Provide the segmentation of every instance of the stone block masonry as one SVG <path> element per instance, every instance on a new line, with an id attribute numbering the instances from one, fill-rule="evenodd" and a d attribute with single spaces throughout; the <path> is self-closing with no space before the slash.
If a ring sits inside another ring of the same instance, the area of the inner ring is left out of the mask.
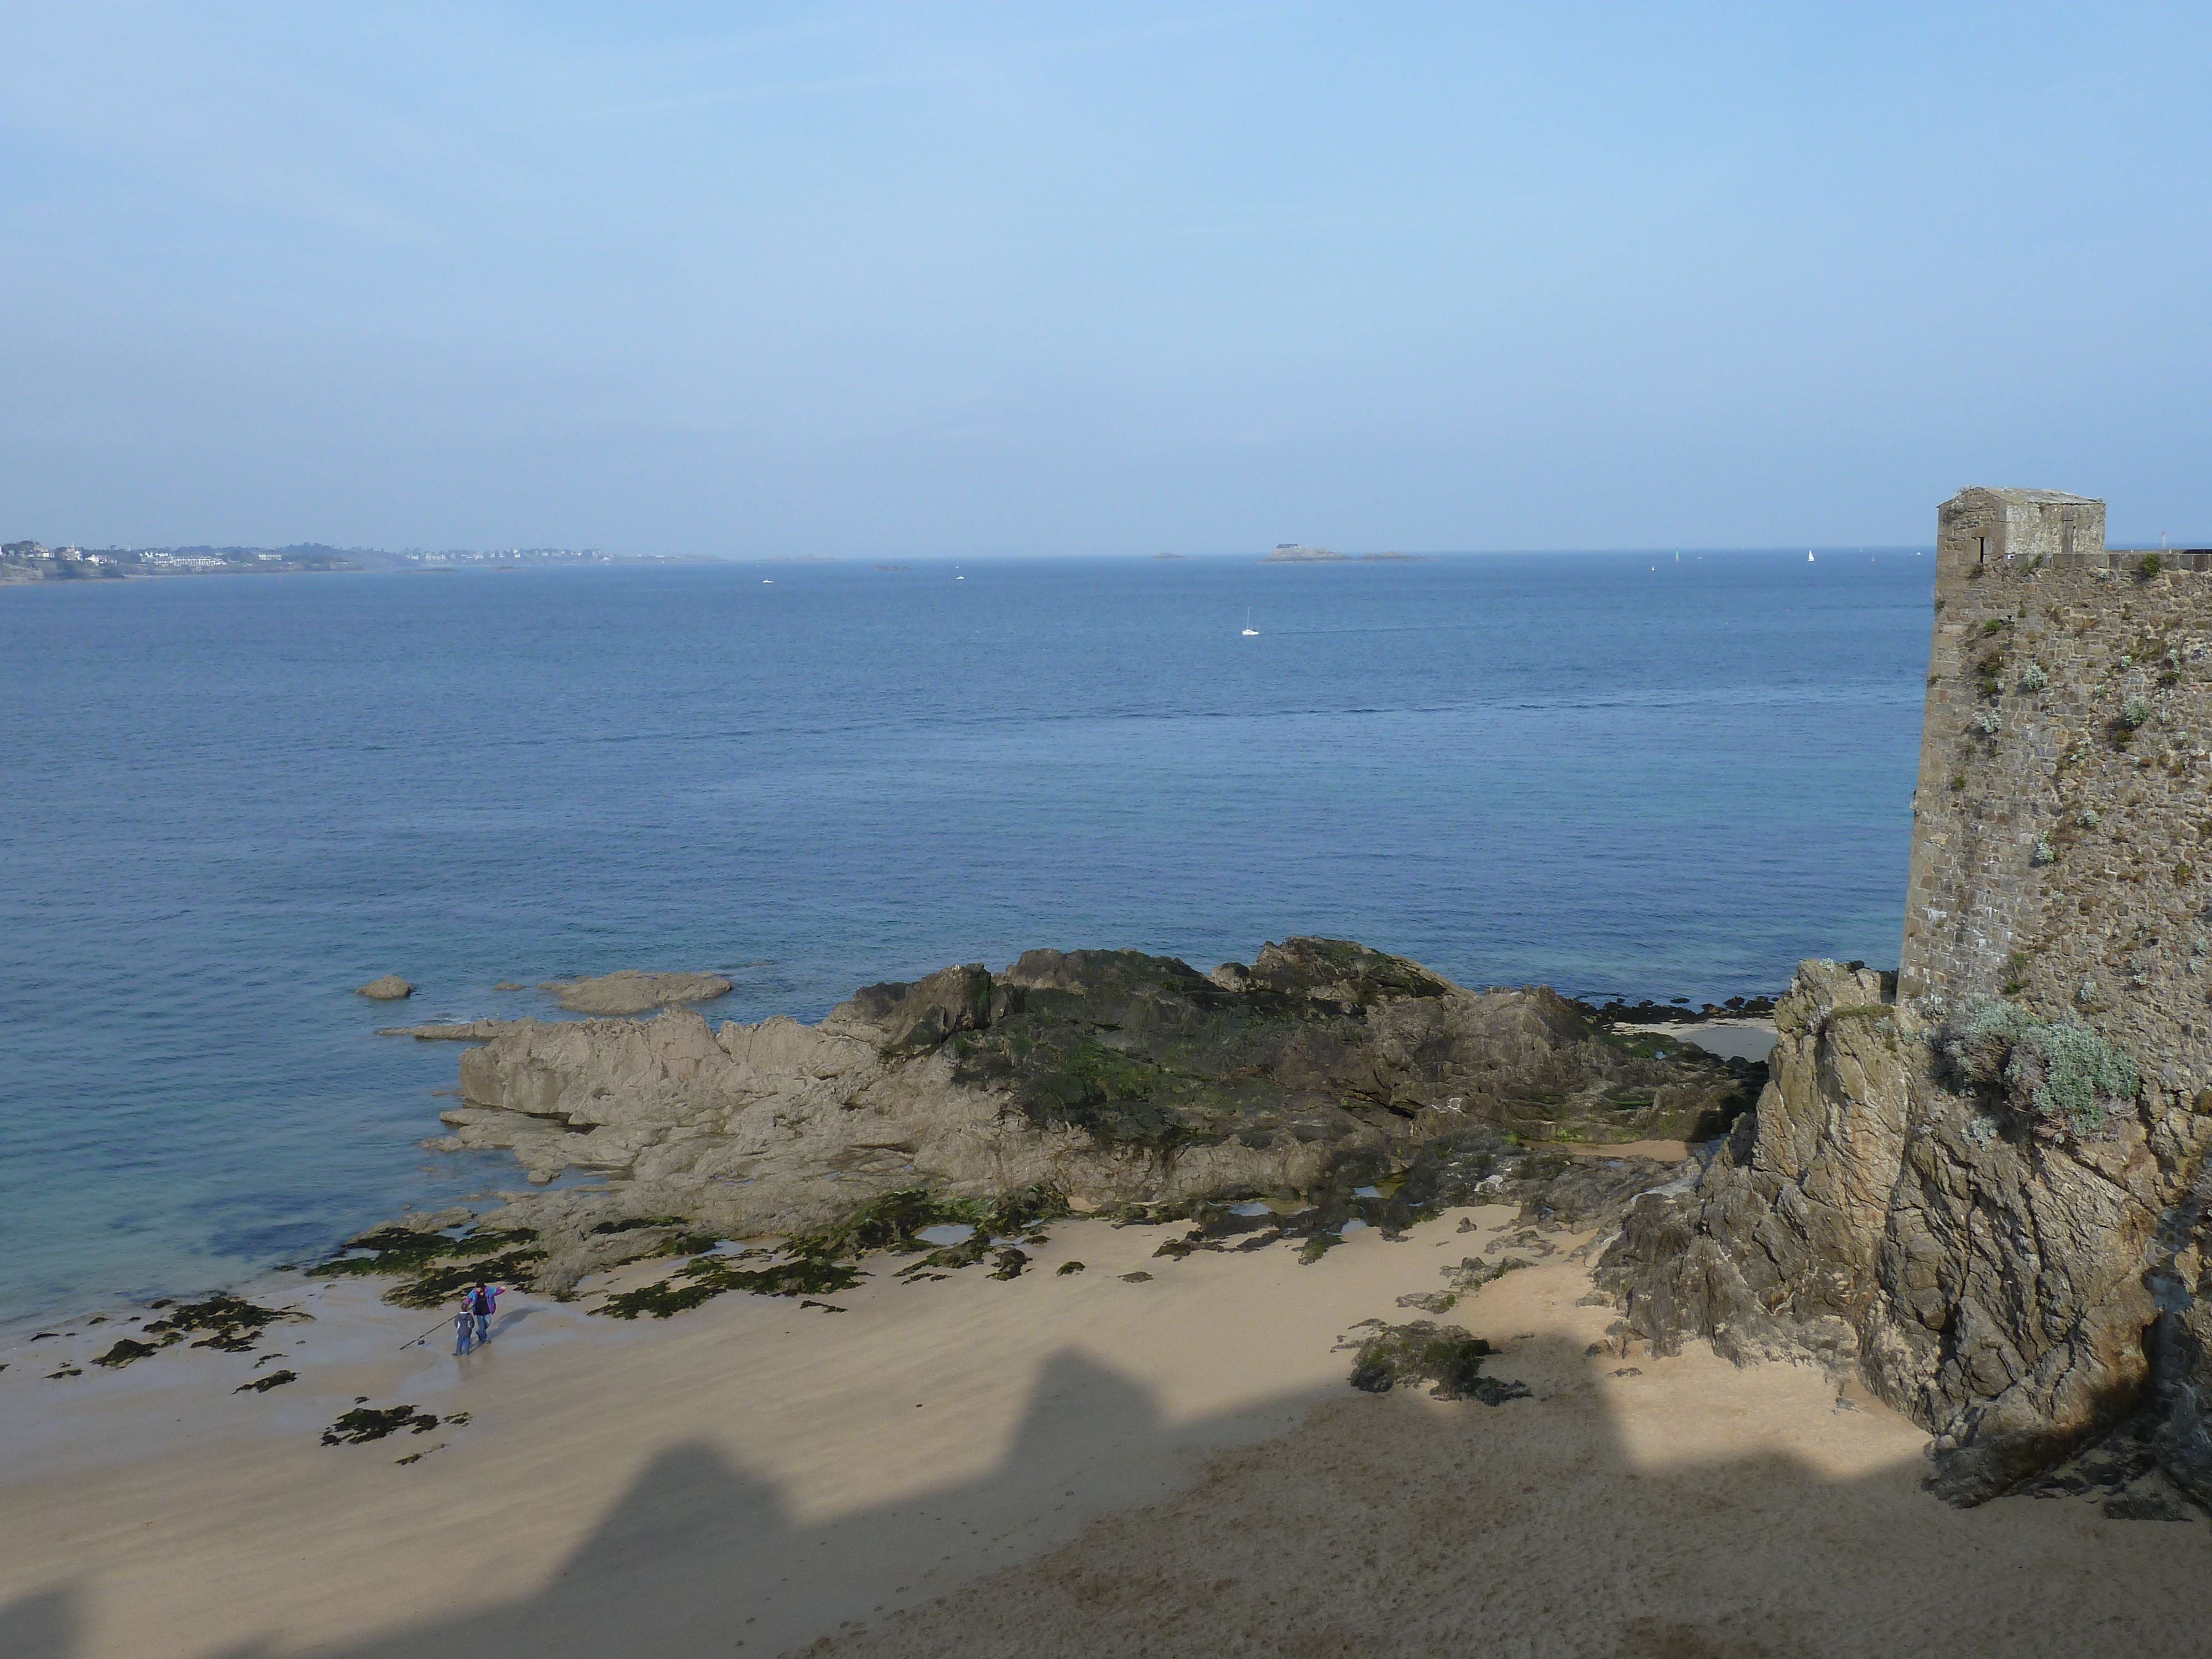
<path id="1" fill-rule="evenodd" d="M 2071 1018 L 2094 1025 L 2136 1059 L 2147 1086 L 2180 1105 L 2212 1084 L 2212 555 L 2113 554 L 2104 548 L 2104 502 L 2052 491 L 1968 489 L 1939 508 L 1935 613 L 1898 994 L 1932 1013 L 1978 995 L 2008 995 L 2045 1018 Z"/>

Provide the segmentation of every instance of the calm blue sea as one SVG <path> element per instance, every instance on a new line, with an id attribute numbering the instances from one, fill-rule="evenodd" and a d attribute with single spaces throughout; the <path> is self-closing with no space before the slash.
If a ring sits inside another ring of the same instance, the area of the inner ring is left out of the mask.
<path id="1" fill-rule="evenodd" d="M 505 1159 L 425 1153 L 459 1050 L 374 1036 L 378 1024 L 537 1010 L 495 983 L 631 968 L 720 969 L 739 987 L 714 1015 L 818 1017 L 857 984 L 1044 946 L 1134 946 L 1210 966 L 1297 932 L 1358 938 L 1476 984 L 1545 981 L 1570 992 L 1719 997 L 1778 988 L 1800 956 L 1896 959 L 1928 638 L 1931 561 L 1909 552 L 1488 556 L 1317 567 L 1222 560 L 776 564 L 154 580 L 0 590 L 0 1322 L 215 1284 L 319 1249 L 376 1218 L 513 1182 Z M 411 1004 L 371 1006 L 348 988 L 392 971 L 422 988 Z"/>

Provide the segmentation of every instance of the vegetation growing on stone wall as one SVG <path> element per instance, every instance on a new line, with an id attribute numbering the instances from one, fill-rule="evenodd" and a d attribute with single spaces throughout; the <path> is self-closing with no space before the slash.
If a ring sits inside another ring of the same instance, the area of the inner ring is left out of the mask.
<path id="1" fill-rule="evenodd" d="M 2031 663 L 2022 673 L 2021 680 L 2021 690 L 2029 692 L 2039 692 L 2048 685 L 2048 676 L 2039 665 Z"/>
<path id="2" fill-rule="evenodd" d="M 2033 853 L 2033 861 L 2039 865 L 2046 865 L 2054 861 L 2057 856 L 2048 833 L 2039 836 L 2036 842 Z"/>
<path id="3" fill-rule="evenodd" d="M 2160 574 L 2163 567 L 2163 562 L 2160 555 L 2153 553 L 2145 555 L 2139 565 L 2140 574 L 2146 579 L 2154 577 Z"/>
<path id="4" fill-rule="evenodd" d="M 2103 1128 L 2109 1111 L 2133 1101 L 2140 1087 L 2140 1073 L 2132 1059 L 2086 1024 L 2041 1020 L 2014 1004 L 1984 998 L 1972 1003 L 1943 1029 L 1940 1048 L 1955 1082 L 1997 1098 L 2005 1107 L 2044 1124 L 2086 1137 Z"/>
<path id="5" fill-rule="evenodd" d="M 1984 708 L 1975 716 L 1973 724 L 1985 735 L 1995 735 L 2002 730 L 2002 721 L 2001 714 L 1995 709 Z"/>
<path id="6" fill-rule="evenodd" d="M 2119 718 L 2123 724 L 2130 729 L 2138 728 L 2147 722 L 2152 712 L 2148 701 L 2141 695 L 2129 696 L 2124 702 Z"/>
<path id="7" fill-rule="evenodd" d="M 1995 698 L 2002 692 L 2001 675 L 2004 660 L 2002 651 L 1992 650 L 1983 657 L 1976 665 L 1979 691 L 1984 696 Z"/>

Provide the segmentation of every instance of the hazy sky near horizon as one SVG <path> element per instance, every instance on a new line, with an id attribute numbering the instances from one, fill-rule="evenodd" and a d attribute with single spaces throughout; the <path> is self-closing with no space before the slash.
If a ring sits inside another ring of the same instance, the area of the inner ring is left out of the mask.
<path id="1" fill-rule="evenodd" d="M 2050 486 L 2106 496 L 2114 541 L 2212 544 L 2212 9 L 2197 5 L 1480 5 L 0 6 L 0 535 L 86 542 L 577 546 L 732 555 L 1256 551 L 1288 538 L 1353 550 L 1804 545 L 1923 542 L 1938 501 L 1966 483 Z"/>

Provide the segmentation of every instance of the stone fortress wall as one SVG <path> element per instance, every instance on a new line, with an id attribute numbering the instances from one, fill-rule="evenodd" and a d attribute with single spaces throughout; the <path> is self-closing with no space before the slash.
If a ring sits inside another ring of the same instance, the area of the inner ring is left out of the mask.
<path id="1" fill-rule="evenodd" d="M 2106 1515 L 2184 1517 L 2212 1503 L 2212 556 L 2107 552 L 2101 501 L 2054 492 L 1972 489 L 1941 507 L 1933 631 L 1905 931 L 1894 1002 L 1885 975 L 1806 962 L 1777 1009 L 1778 1042 L 1759 1105 L 1685 1192 L 1665 1187 L 1640 1194 L 1597 1266 L 1599 1286 L 1620 1297 L 1628 1327 L 1662 1352 L 1695 1334 L 1737 1358 L 1792 1352 L 1852 1367 L 1869 1389 L 1930 1432 L 1934 1489 L 1964 1504 L 2014 1491 L 2107 1493 Z M 2135 1062 L 2142 1086 L 2130 1101 L 2102 1048 L 2045 1024 L 2093 1027 Z M 2031 1016 L 1951 1023 L 1986 997 Z"/>
<path id="2" fill-rule="evenodd" d="M 1898 995 L 1929 1014 L 1977 996 L 2008 995 L 2042 1018 L 2086 1020 L 2138 1060 L 2147 1087 L 2180 1106 L 2212 1085 L 2212 551 L 2117 554 L 2105 549 L 2103 501 L 2044 490 L 1968 489 L 1939 507 L 1934 622 Z"/>

